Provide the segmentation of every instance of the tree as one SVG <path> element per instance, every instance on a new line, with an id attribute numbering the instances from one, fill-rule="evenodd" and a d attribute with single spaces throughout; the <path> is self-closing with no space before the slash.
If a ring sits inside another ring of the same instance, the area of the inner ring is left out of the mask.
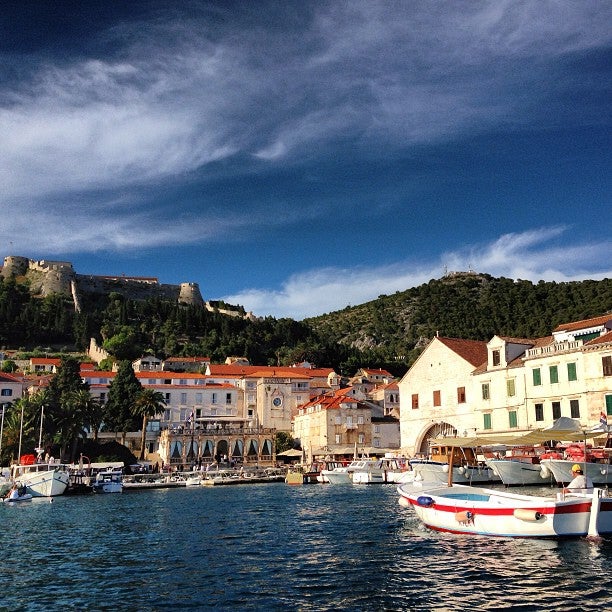
<path id="1" fill-rule="evenodd" d="M 276 433 L 275 440 L 275 446 L 277 454 L 293 448 L 295 443 L 294 439 L 293 439 L 289 433 L 280 431 Z"/>
<path id="2" fill-rule="evenodd" d="M 23 397 L 16 400 L 5 409 L 4 425 L 3 432 L 1 464 L 5 465 L 10 463 L 11 460 L 18 459 L 19 449 L 19 443 L 21 438 L 21 455 L 27 450 L 31 453 L 36 445 L 35 432 L 35 421 L 37 414 L 36 408 L 28 397 Z M 23 411 L 23 428 L 22 425 L 22 409 Z"/>
<path id="3" fill-rule="evenodd" d="M 136 416 L 142 417 L 141 448 L 139 460 L 144 460 L 145 456 L 146 433 L 146 429 L 149 418 L 159 414 L 164 409 L 166 402 L 163 394 L 152 388 L 143 388 L 137 397 L 133 409 Z"/>
<path id="4" fill-rule="evenodd" d="M 133 431 L 139 428 L 134 413 L 134 405 L 143 387 L 136 377 L 130 361 L 122 361 L 119 365 L 117 373 L 109 387 L 108 396 L 104 411 L 104 425 L 107 430 L 122 432 L 122 443 L 125 443 L 125 435 L 127 431 Z"/>

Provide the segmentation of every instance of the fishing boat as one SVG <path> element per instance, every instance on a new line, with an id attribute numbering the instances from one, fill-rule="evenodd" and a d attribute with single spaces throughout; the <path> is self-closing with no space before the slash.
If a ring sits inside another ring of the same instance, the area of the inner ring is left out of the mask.
<path id="1" fill-rule="evenodd" d="M 520 446 L 507 448 L 503 457 L 485 457 L 485 462 L 501 480 L 505 486 L 514 486 L 543 485 L 548 475 L 542 472 L 541 459 L 541 452 L 534 447 L 521 447 Z"/>
<path id="2" fill-rule="evenodd" d="M 412 470 L 419 474 L 423 481 L 446 483 L 449 479 L 448 473 L 452 469 L 452 482 L 462 484 L 500 482 L 500 477 L 483 461 L 478 461 L 474 447 L 460 446 L 443 443 L 436 443 L 431 445 L 429 457 L 416 457 L 408 460 Z M 452 461 L 448 460 L 452 456 Z"/>
<path id="3" fill-rule="evenodd" d="M 64 494 L 70 481 L 70 477 L 65 465 L 57 463 L 37 463 L 35 455 L 25 455 L 20 458 L 20 463 L 11 466 L 11 477 L 14 482 L 19 482 L 25 486 L 28 493 L 35 497 L 52 497 Z"/>
<path id="4" fill-rule="evenodd" d="M 331 461 L 327 460 L 322 463 L 321 468 L 318 476 L 317 477 L 317 482 L 322 483 L 329 483 L 326 473 L 335 469 L 345 467 L 344 463 L 340 461 Z"/>
<path id="5" fill-rule="evenodd" d="M 93 492 L 101 494 L 120 493 L 123 491 L 123 475 L 121 470 L 108 470 L 98 472 L 93 483 L 92 484 Z"/>
<path id="6" fill-rule="evenodd" d="M 398 485 L 399 505 L 412 507 L 418 517 L 428 528 L 444 532 L 493 536 L 537 538 L 593 536 L 612 533 L 612 498 L 605 495 L 603 489 L 595 489 L 593 494 L 558 493 L 556 497 L 545 497 L 515 494 L 506 490 L 498 490 L 462 485 L 447 485 L 424 487 L 407 484 Z"/>
<path id="7" fill-rule="evenodd" d="M 357 459 L 345 466 L 337 467 L 331 470 L 322 470 L 321 474 L 325 476 L 330 484 L 349 484 L 353 482 L 353 474 L 357 471 L 366 471 L 372 468 L 377 468 L 379 462 L 373 459 Z"/>
<path id="8" fill-rule="evenodd" d="M 572 466 L 576 461 L 572 459 L 542 459 L 540 468 L 542 477 L 546 478 L 552 475 L 558 484 L 566 484 L 572 480 L 571 470 Z M 579 462 L 583 467 L 585 475 L 589 477 L 596 486 L 612 485 L 612 466 L 609 457 L 607 461 L 597 462 Z M 611 452 L 612 449 L 605 449 Z"/>

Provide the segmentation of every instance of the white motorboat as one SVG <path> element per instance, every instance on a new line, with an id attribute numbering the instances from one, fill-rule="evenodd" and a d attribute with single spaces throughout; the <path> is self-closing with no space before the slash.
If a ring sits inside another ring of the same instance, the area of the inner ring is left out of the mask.
<path id="1" fill-rule="evenodd" d="M 111 493 L 121 493 L 123 489 L 123 475 L 121 470 L 109 470 L 107 471 L 102 471 L 97 474 L 92 486 L 94 493 L 102 493 L 106 494 Z"/>
<path id="2" fill-rule="evenodd" d="M 22 464 L 16 464 L 11 467 L 11 477 L 14 482 L 18 482 L 25 485 L 28 493 L 35 497 L 51 497 L 63 495 L 68 487 L 70 477 L 65 465 L 57 463 L 32 463 Z"/>
<path id="3" fill-rule="evenodd" d="M 540 463 L 532 463 L 526 460 L 515 458 L 509 458 L 507 459 L 486 459 L 485 462 L 501 480 L 507 486 L 543 485 L 545 482 Z"/>
<path id="4" fill-rule="evenodd" d="M 412 507 L 424 525 L 434 530 L 454 533 L 493 536 L 526 537 L 537 538 L 595 536 L 612 533 L 612 498 L 604 494 L 603 489 L 595 489 L 592 494 L 559 493 L 555 498 L 513 494 L 506 490 L 501 491 L 462 485 L 431 485 L 419 487 L 414 484 L 403 484 L 398 486 L 400 506 Z"/>
<path id="5" fill-rule="evenodd" d="M 542 477 L 546 478 L 552 475 L 558 484 L 568 484 L 573 478 L 571 471 L 572 466 L 577 462 L 581 465 L 586 476 L 590 478 L 595 486 L 612 485 L 612 465 L 608 462 L 582 462 L 573 460 L 561 459 L 542 459 L 540 468 Z"/>
<path id="6" fill-rule="evenodd" d="M 331 470 L 322 470 L 321 473 L 327 480 L 331 484 L 350 484 L 353 480 L 353 474 L 357 471 L 366 471 L 371 467 L 378 463 L 376 460 L 368 459 L 353 460 L 348 466 L 337 467 Z"/>
<path id="7" fill-rule="evenodd" d="M 15 484 L 10 490 L 6 496 L 2 500 L 3 502 L 13 504 L 30 501 L 32 500 L 32 495 L 26 491 L 26 487 L 23 485 L 19 485 Z"/>

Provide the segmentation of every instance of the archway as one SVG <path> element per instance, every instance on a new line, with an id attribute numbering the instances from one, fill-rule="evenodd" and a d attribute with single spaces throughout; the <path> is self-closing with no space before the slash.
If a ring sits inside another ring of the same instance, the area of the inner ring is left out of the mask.
<path id="1" fill-rule="evenodd" d="M 229 446 L 227 440 L 222 439 L 217 442 L 217 447 L 215 457 L 216 461 L 219 462 L 221 461 L 223 456 L 227 457 L 229 453 Z"/>
<path id="2" fill-rule="evenodd" d="M 424 433 L 420 443 L 416 449 L 416 453 L 429 454 L 430 442 L 433 439 L 441 437 L 454 437 L 458 434 L 456 428 L 449 424 L 444 422 L 434 424 Z"/>
<path id="3" fill-rule="evenodd" d="M 257 440 L 251 440 L 249 443 L 248 449 L 247 456 L 250 460 L 257 459 L 258 453 L 258 444 Z"/>

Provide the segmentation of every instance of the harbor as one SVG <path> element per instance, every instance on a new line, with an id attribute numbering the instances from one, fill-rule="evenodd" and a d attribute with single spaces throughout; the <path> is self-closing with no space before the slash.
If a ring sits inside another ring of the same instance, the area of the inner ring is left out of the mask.
<path id="1" fill-rule="evenodd" d="M 439 534 L 423 528 L 412 512 L 398 505 L 396 485 L 362 486 L 319 485 L 292 487 L 280 482 L 242 487 L 192 487 L 150 490 L 142 493 L 72 498 L 36 499 L 27 505 L 0 507 L 4 542 L 18 543 L 19 555 L 4 555 L 0 564 L 0 584 L 6 609 L 166 610 L 178 604 L 187 609 L 278 609 L 289 606 L 303 610 L 493 610 L 520 606 L 522 610 L 608 609 L 612 598 L 601 583 L 612 561 L 611 539 L 543 540 L 487 539 Z M 528 491 L 552 496 L 554 489 L 546 487 Z"/>

